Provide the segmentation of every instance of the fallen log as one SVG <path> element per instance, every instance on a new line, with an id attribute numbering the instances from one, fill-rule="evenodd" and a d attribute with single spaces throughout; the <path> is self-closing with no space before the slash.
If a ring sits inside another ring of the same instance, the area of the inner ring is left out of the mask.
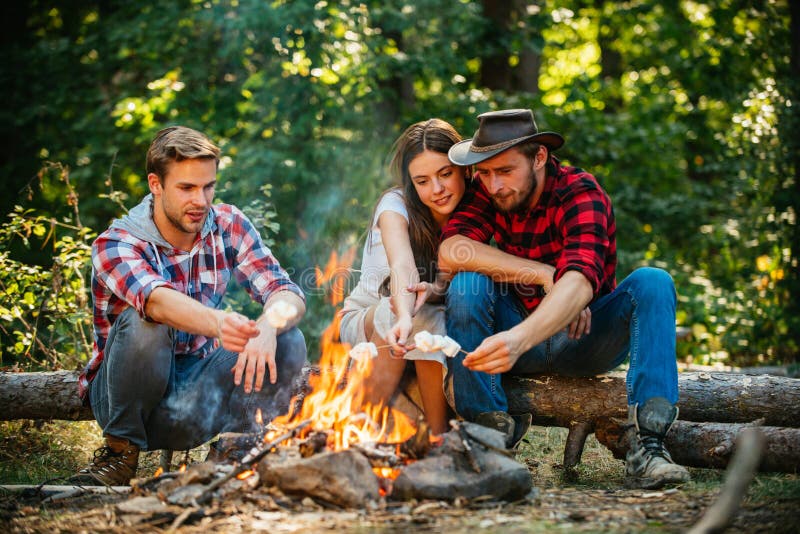
<path id="1" fill-rule="evenodd" d="M 700 422 L 745 423 L 763 419 L 765 425 L 800 428 L 800 412 L 796 408 L 800 403 L 800 379 L 765 375 L 755 376 L 730 373 L 691 373 L 679 374 L 679 419 Z M 512 413 L 532 412 L 535 424 L 569 427 L 577 421 L 594 421 L 603 417 L 627 418 L 627 401 L 624 373 L 613 373 L 596 377 L 576 378 L 547 375 L 527 377 L 504 377 L 504 385 L 509 397 L 509 408 Z"/>
<path id="2" fill-rule="evenodd" d="M 614 373 L 593 378 L 575 378 L 546 375 L 527 377 L 504 377 L 504 385 L 508 393 L 511 413 L 533 413 L 533 424 L 545 426 L 561 426 L 569 429 L 563 465 L 571 467 L 579 463 L 586 437 L 596 430 L 597 421 L 613 418 L 623 419 L 628 415 L 624 374 Z M 680 416 L 681 421 L 744 424 L 760 419 L 765 426 L 800 428 L 800 379 L 765 375 L 760 376 L 725 373 L 688 372 L 679 374 Z M 0 420 L 38 419 L 92 420 L 91 409 L 80 404 L 77 394 L 77 373 L 69 370 L 43 373 L 0 373 Z M 796 440 L 794 448 L 800 448 L 800 440 Z"/>
<path id="3" fill-rule="evenodd" d="M 0 413 L 0 420 L 33 419 L 94 420 L 91 408 L 82 404 L 78 396 L 77 380 L 79 375 L 79 371 L 56 371 L 50 372 L 16 373 L 4 372 L 0 373 L 0 406 L 4 406 Z"/>
<path id="4" fill-rule="evenodd" d="M 679 377 L 680 404 L 680 420 L 703 422 L 742 423 L 763 419 L 765 425 L 800 428 L 800 411 L 796 409 L 800 402 L 800 379 L 765 375 L 757 376 L 726 373 L 682 373 Z M 504 384 L 508 393 L 511 413 L 533 413 L 535 425 L 567 427 L 611 417 L 625 418 L 627 414 L 627 406 L 624 374 L 613 373 L 589 378 L 575 378 L 547 375 L 524 377 L 504 377 Z M 92 414 L 88 407 L 81 404 L 77 396 L 77 370 L 27 373 L 0 372 L 0 420 L 37 419 L 92 420 Z"/>
<path id="5" fill-rule="evenodd" d="M 509 410 L 513 413 L 532 412 L 535 425 L 564 427 L 569 429 L 564 456 L 564 467 L 572 467 L 579 463 L 586 439 L 594 431 L 598 420 L 614 417 L 623 419 L 627 417 L 627 400 L 624 373 L 611 373 L 597 377 L 576 378 L 546 375 L 528 377 L 512 376 L 504 377 L 504 386 L 509 396 Z M 800 428 L 800 412 L 794 408 L 800 401 L 800 379 L 763 375 L 758 376 L 729 373 L 700 373 L 681 373 L 678 380 L 679 394 L 679 417 L 683 420 L 700 422 L 747 423 L 758 420 L 770 426 Z"/>
<path id="6" fill-rule="evenodd" d="M 800 471 L 800 429 L 744 424 L 722 423 L 698 423 L 677 420 L 667 435 L 665 444 L 675 462 L 685 466 L 700 467 L 725 468 L 729 463 L 736 449 L 738 436 L 747 428 L 758 428 L 764 439 L 763 454 L 758 466 L 761 471 L 795 473 Z M 599 442 L 611 450 L 615 458 L 623 459 L 628 449 L 628 440 L 624 429 L 625 419 L 609 418 L 596 421 L 595 435 Z"/>

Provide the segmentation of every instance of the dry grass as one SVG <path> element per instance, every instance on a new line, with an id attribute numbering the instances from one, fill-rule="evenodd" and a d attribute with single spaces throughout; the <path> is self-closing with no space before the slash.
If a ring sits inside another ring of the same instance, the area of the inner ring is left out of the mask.
<path id="1" fill-rule="evenodd" d="M 242 525 L 267 525 L 272 529 L 276 521 L 288 531 L 396 532 L 429 528 L 435 531 L 466 532 L 478 529 L 499 532 L 547 532 L 554 529 L 578 532 L 680 532 L 685 530 L 715 498 L 724 477 L 723 470 L 691 469 L 693 480 L 679 489 L 662 492 L 623 490 L 624 462 L 615 459 L 592 435 L 587 440 L 581 464 L 568 473 L 562 466 L 566 429 L 547 427 L 533 427 L 522 444 L 518 459 L 529 467 L 536 489 L 535 496 L 518 503 L 461 506 L 445 503 L 415 503 L 369 512 L 333 512 L 319 507 L 307 499 L 276 511 L 265 512 L 255 494 L 249 497 L 256 505 L 242 501 L 222 502 L 220 508 L 195 524 L 180 528 L 185 533 L 240 530 Z M 68 476 L 85 463 L 102 440 L 97 424 L 90 422 L 55 422 L 38 424 L 26 421 L 0 423 L 0 484 L 37 484 L 53 478 Z M 130 517 L 131 525 L 123 524 L 104 500 L 96 497 L 83 503 L 73 500 L 58 507 L 28 504 L 6 494 L 5 505 L 0 499 L 0 525 L 5 519 L 15 526 L 11 531 L 42 532 L 131 531 L 127 528 L 138 524 L 139 531 L 144 531 L 151 514 Z M 754 532 L 797 532 L 796 510 L 800 502 L 800 479 L 797 475 L 777 474 L 758 474 L 730 530 L 734 534 Z M 160 462 L 157 452 L 142 454 L 138 473 L 140 477 L 151 475 Z M 204 459 L 208 446 L 204 445 L 189 452 L 188 462 Z M 176 453 L 172 464 L 176 466 L 184 461 L 183 453 Z M 327 521 L 330 528 L 322 528 L 320 521 Z M 109 517 L 115 521 L 113 529 Z"/>
<path id="2" fill-rule="evenodd" d="M 94 450 L 103 444 L 102 432 L 94 421 L 41 421 L 17 420 L 0 422 L 0 484 L 40 484 L 50 481 L 55 484 L 72 475 L 91 460 Z M 159 466 L 161 451 L 143 452 L 140 458 L 138 476 L 151 476 Z M 173 464 L 176 468 L 182 463 L 189 463 L 202 460 L 209 449 L 205 444 L 193 450 L 175 452 L 173 456 Z"/>
<path id="3" fill-rule="evenodd" d="M 580 464 L 573 469 L 568 471 L 563 468 L 563 456 L 567 433 L 566 428 L 533 426 L 521 444 L 517 459 L 528 466 L 534 479 L 534 485 L 541 488 L 562 487 L 566 484 L 576 487 L 584 487 L 598 489 L 621 487 L 624 472 L 624 463 L 613 458 L 611 452 L 600 444 L 592 434 L 587 439 Z"/>

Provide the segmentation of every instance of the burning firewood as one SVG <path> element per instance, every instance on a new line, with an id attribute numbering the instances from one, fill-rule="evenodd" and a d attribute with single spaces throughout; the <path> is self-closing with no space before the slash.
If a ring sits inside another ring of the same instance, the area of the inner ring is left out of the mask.
<path id="1" fill-rule="evenodd" d="M 204 489 L 202 493 L 196 497 L 196 501 L 199 505 L 205 502 L 211 497 L 214 491 L 243 472 L 249 469 L 278 445 L 295 436 L 312 422 L 306 419 L 287 432 L 275 438 L 263 446 L 252 449 L 232 471 L 225 476 L 215 481 Z"/>
<path id="2" fill-rule="evenodd" d="M 400 448 L 401 454 L 411 459 L 424 458 L 431 447 L 431 439 L 430 428 L 423 416 L 417 419 L 417 430 L 411 438 L 401 444 Z"/>
<path id="3" fill-rule="evenodd" d="M 329 432 L 315 431 L 310 434 L 306 439 L 299 442 L 298 447 L 301 457 L 309 457 L 323 450 L 327 444 Z"/>

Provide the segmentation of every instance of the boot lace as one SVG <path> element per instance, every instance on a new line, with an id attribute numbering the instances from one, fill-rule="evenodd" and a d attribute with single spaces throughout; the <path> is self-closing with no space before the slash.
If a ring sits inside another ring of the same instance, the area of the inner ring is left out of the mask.
<path id="1" fill-rule="evenodd" d="M 108 446 L 102 446 L 94 451 L 90 468 L 101 468 L 111 463 L 112 459 L 121 459 L 122 454 L 117 454 Z"/>
<path id="2" fill-rule="evenodd" d="M 639 437 L 640 442 L 647 453 L 651 456 L 658 456 L 670 462 L 672 462 L 671 458 L 663 445 L 665 434 L 646 431 L 644 430 L 640 430 Z"/>

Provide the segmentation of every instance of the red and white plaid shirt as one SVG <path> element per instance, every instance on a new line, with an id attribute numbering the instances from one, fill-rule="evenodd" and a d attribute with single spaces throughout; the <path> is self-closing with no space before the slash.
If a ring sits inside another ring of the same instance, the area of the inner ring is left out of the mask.
<path id="1" fill-rule="evenodd" d="M 536 205 L 522 213 L 505 213 L 495 209 L 486 190 L 478 178 L 471 181 L 459 206 L 443 230 L 443 239 L 457 235 L 461 235 L 482 243 L 489 243 L 493 237 L 500 250 L 516 256 L 538 261 L 555 267 L 554 282 L 570 270 L 579 271 L 588 279 L 594 289 L 594 298 L 610 293 L 616 286 L 616 227 L 611 201 L 593 176 L 579 168 L 562 166 L 556 158 L 551 156 L 551 163 L 556 173 L 547 176 L 543 192 Z M 545 296 L 540 286 L 527 286 L 517 285 L 515 289 L 526 309 L 531 313 Z"/>
<path id="2" fill-rule="evenodd" d="M 188 252 L 169 246 L 164 242 L 157 244 L 114 225 L 99 236 L 92 245 L 92 287 L 94 322 L 93 355 L 79 379 L 79 395 L 85 399 L 89 383 L 94 377 L 103 359 L 108 333 L 116 318 L 128 307 L 133 307 L 144 318 L 147 299 L 156 287 L 167 287 L 185 294 L 211 308 L 219 308 L 232 274 L 253 300 L 263 305 L 275 291 L 289 290 L 304 298 L 302 291 L 290 278 L 264 243 L 254 226 L 237 207 L 226 204 L 214 204 L 197 241 Z M 177 331 L 175 353 L 205 356 L 216 346 L 216 339 Z"/>

